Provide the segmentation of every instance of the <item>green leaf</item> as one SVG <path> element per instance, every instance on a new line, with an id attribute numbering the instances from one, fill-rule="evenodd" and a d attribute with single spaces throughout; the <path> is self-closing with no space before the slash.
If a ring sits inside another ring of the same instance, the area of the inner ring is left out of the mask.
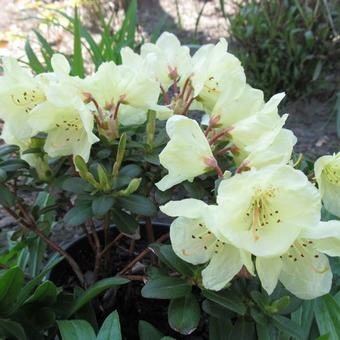
<path id="1" fill-rule="evenodd" d="M 340 338 L 340 307 L 335 300 L 330 294 L 329 294 L 317 299 L 315 303 L 315 309 L 314 307 L 315 316 L 319 331 L 321 336 L 329 333 L 330 340 L 335 340 Z"/>
<path id="2" fill-rule="evenodd" d="M 45 72 L 46 70 L 39 60 L 34 52 L 28 39 L 27 38 L 25 45 L 25 50 L 27 57 L 29 61 L 30 66 L 37 74 Z"/>
<path id="3" fill-rule="evenodd" d="M 304 333 L 303 332 L 302 328 L 295 322 L 290 319 L 287 318 L 280 315 L 274 315 L 272 318 L 272 323 L 281 331 L 285 334 L 296 338 L 301 339 Z"/>
<path id="4" fill-rule="evenodd" d="M 147 298 L 164 299 L 174 299 L 182 297 L 189 293 L 191 290 L 191 286 L 186 280 L 178 278 L 170 277 L 163 277 L 152 280 L 149 280 L 146 284 L 142 289 L 141 293 L 143 297 Z"/>
<path id="5" fill-rule="evenodd" d="M 304 333 L 302 338 L 300 339 L 295 338 L 297 339 L 295 340 L 308 340 L 309 338 L 311 328 L 314 318 L 314 312 L 315 300 L 308 300 L 303 302 L 303 303 L 298 310 L 291 314 L 291 319 L 299 324 Z"/>
<path id="6" fill-rule="evenodd" d="M 116 160 L 114 164 L 112 172 L 112 176 L 115 177 L 118 175 L 119 171 L 120 168 L 123 161 L 126 147 L 127 137 L 126 133 L 123 133 L 120 138 L 119 142 L 116 156 Z"/>
<path id="7" fill-rule="evenodd" d="M 272 324 L 268 323 L 263 325 L 258 323 L 256 324 L 256 328 L 258 339 L 259 340 L 271 340 L 276 338 L 275 329 Z"/>
<path id="8" fill-rule="evenodd" d="M 7 179 L 7 174 L 4 170 L 0 168 L 0 183 L 2 183 L 6 181 Z"/>
<path id="9" fill-rule="evenodd" d="M 118 311 L 114 311 L 106 318 L 99 332 L 96 340 L 113 340 L 111 339 L 117 340 L 121 340 L 122 338 L 120 325 L 119 316 L 117 312 Z"/>
<path id="10" fill-rule="evenodd" d="M 210 317 L 209 320 L 209 340 L 228 340 L 232 325 L 230 320 L 226 318 L 218 318 Z M 242 339 L 237 339 L 240 340 Z"/>
<path id="11" fill-rule="evenodd" d="M 25 302 L 25 304 L 34 303 L 38 303 L 44 305 L 50 306 L 50 305 L 54 304 L 57 299 L 57 287 L 50 281 L 46 281 L 39 286 L 38 286 L 33 295 L 28 298 Z"/>
<path id="12" fill-rule="evenodd" d="M 0 186 L 0 204 L 5 207 L 13 207 L 15 203 L 16 198 L 5 186 L 1 185 Z"/>
<path id="13" fill-rule="evenodd" d="M 96 336 L 94 331 L 90 324 L 86 321 L 82 320 L 59 320 L 61 321 L 57 321 L 57 322 L 60 332 L 62 340 L 95 340 Z"/>
<path id="14" fill-rule="evenodd" d="M 2 157 L 6 155 L 18 152 L 21 149 L 16 145 L 9 145 L 5 144 L 0 147 L 0 157 Z"/>
<path id="15" fill-rule="evenodd" d="M 168 312 L 168 321 L 171 328 L 180 333 L 184 335 L 188 335 L 192 333 L 198 326 L 200 319 L 200 308 L 196 298 L 193 294 L 189 293 L 184 297 L 177 299 L 171 300 L 169 305 Z"/>
<path id="16" fill-rule="evenodd" d="M 40 274 L 35 277 L 25 285 L 25 287 L 21 289 L 19 295 L 18 293 L 17 305 L 20 306 L 24 301 L 28 299 L 31 293 L 34 289 L 48 272 L 55 266 L 63 260 L 63 257 L 56 257 L 58 258 L 54 258 L 46 264 L 45 268 L 40 272 Z"/>
<path id="17" fill-rule="evenodd" d="M 15 302 L 17 298 L 18 294 L 24 283 L 24 274 L 22 270 L 18 267 L 14 267 L 5 271 L 5 272 L 0 278 L 0 315 L 7 315 L 10 309 Z"/>
<path id="18" fill-rule="evenodd" d="M 48 71 L 53 71 L 51 64 L 51 60 L 52 56 L 54 53 L 54 51 L 52 47 L 48 42 L 37 30 L 33 30 L 37 37 L 40 43 L 41 47 L 41 52 L 43 56 L 48 69 Z"/>
<path id="19" fill-rule="evenodd" d="M 112 207 L 114 203 L 114 200 L 112 196 L 103 195 L 98 197 L 97 197 L 93 200 L 92 205 L 92 210 L 95 215 L 99 216 L 103 216 L 107 213 L 109 212 L 109 211 Z"/>
<path id="20" fill-rule="evenodd" d="M 112 211 L 112 220 L 119 230 L 120 232 L 128 234 L 134 234 L 138 228 L 139 224 L 134 217 L 122 210 L 116 210 L 116 209 Z"/>
<path id="21" fill-rule="evenodd" d="M 155 251 L 160 260 L 170 268 L 186 276 L 190 277 L 194 276 L 195 272 L 195 267 L 179 258 L 174 252 L 171 246 L 169 245 L 152 244 L 150 247 Z"/>
<path id="22" fill-rule="evenodd" d="M 202 292 L 205 297 L 210 300 L 220 305 L 241 315 L 245 315 L 247 309 L 245 305 L 239 297 L 233 293 L 229 291 L 224 291 L 216 292 L 207 290 L 203 290 Z"/>
<path id="23" fill-rule="evenodd" d="M 138 324 L 138 329 L 140 340 L 158 340 L 162 339 L 163 335 L 160 331 L 157 330 L 154 326 L 147 322 L 142 320 L 140 320 Z"/>
<path id="24" fill-rule="evenodd" d="M 65 214 L 64 218 L 64 222 L 68 225 L 73 226 L 80 225 L 85 222 L 88 218 L 92 216 L 92 211 L 91 207 L 85 206 L 77 206 L 72 208 Z"/>
<path id="25" fill-rule="evenodd" d="M 133 213 L 145 216 L 152 216 L 156 215 L 157 211 L 157 209 L 153 203 L 147 198 L 143 196 L 135 194 L 125 197 L 121 197 L 117 198 L 117 200 L 123 208 L 127 209 L 128 210 L 132 213 Z"/>
<path id="26" fill-rule="evenodd" d="M 134 164 L 130 164 L 121 168 L 119 172 L 119 176 L 128 177 L 132 179 L 133 178 L 138 177 L 142 174 L 142 170 L 138 165 Z"/>
<path id="27" fill-rule="evenodd" d="M 0 164 L 0 168 L 5 171 L 8 172 L 14 172 L 20 170 L 20 169 L 29 168 L 29 166 L 27 162 L 23 160 L 19 159 L 11 159 L 3 161 Z"/>
<path id="28" fill-rule="evenodd" d="M 237 320 L 234 326 L 233 326 L 229 335 L 229 339 L 245 339 L 249 340 L 256 339 L 255 328 L 253 323 L 247 321 L 243 318 Z"/>
<path id="29" fill-rule="evenodd" d="M 125 284 L 129 282 L 127 279 L 119 277 L 110 277 L 112 278 L 107 278 L 99 281 L 90 287 L 79 296 L 76 299 L 72 304 L 69 311 L 67 315 L 69 317 L 91 300 L 95 297 L 103 292 L 109 288 L 116 286 L 119 286 Z"/>
<path id="30" fill-rule="evenodd" d="M 21 325 L 17 322 L 16 322 L 9 320 L 4 319 L 0 319 L 0 336 L 5 338 L 6 339 L 26 340 L 27 339 L 24 330 Z"/>
<path id="31" fill-rule="evenodd" d="M 84 69 L 84 63 L 82 55 L 81 31 L 81 24 L 77 7 L 76 6 L 74 13 L 74 29 L 73 33 L 74 37 L 74 47 L 73 56 L 72 71 L 73 75 L 83 78 L 85 74 Z"/>
<path id="32" fill-rule="evenodd" d="M 232 312 L 228 309 L 212 301 L 208 300 L 204 300 L 202 304 L 202 308 L 204 312 L 211 316 L 215 318 L 226 318 L 231 319 L 233 316 L 234 318 L 234 313 Z"/>
<path id="33" fill-rule="evenodd" d="M 83 179 L 79 177 L 71 177 L 66 179 L 65 179 L 62 185 L 62 187 L 64 190 L 72 192 L 77 194 L 82 193 L 83 193 L 86 191 L 91 191 L 92 187 L 90 184 Z"/>
<path id="34" fill-rule="evenodd" d="M 100 187 L 100 189 L 106 192 L 110 191 L 111 187 L 111 183 L 107 172 L 105 168 L 100 164 L 97 164 L 97 171 Z"/>

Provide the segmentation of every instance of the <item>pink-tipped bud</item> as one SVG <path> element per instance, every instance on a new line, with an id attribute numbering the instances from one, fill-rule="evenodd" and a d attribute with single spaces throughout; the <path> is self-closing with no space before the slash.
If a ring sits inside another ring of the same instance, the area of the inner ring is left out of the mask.
<path id="1" fill-rule="evenodd" d="M 178 73 L 176 68 L 171 68 L 171 66 L 168 66 L 168 72 L 169 70 L 168 76 L 169 74 L 170 79 L 175 80 L 177 80 L 178 76 Z"/>

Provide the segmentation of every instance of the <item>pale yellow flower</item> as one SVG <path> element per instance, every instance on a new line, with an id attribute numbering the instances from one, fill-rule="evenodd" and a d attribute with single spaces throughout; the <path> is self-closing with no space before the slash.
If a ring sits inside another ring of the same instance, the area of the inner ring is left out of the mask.
<path id="1" fill-rule="evenodd" d="M 288 250 L 300 233 L 302 228 L 317 225 L 320 219 L 320 210 L 321 204 L 319 192 L 308 180 L 303 173 L 287 165 L 272 165 L 258 170 L 252 169 L 251 171 L 243 172 L 221 182 L 218 191 L 217 201 L 219 218 L 219 232 L 235 246 L 248 251 L 257 256 L 271 256 L 280 255 Z"/>
<path id="2" fill-rule="evenodd" d="M 330 221 L 326 222 L 322 222 L 316 227 L 304 229 L 298 239 L 296 239 L 287 252 L 280 256 L 272 257 L 256 257 L 256 268 L 263 287 L 265 288 L 268 294 L 271 294 L 279 281 L 291 292 L 298 297 L 302 299 L 314 299 L 329 292 L 332 285 L 332 274 L 329 262 L 327 256 L 340 256 L 340 221 Z"/>
<path id="3" fill-rule="evenodd" d="M 315 175 L 319 188 L 322 198 L 323 203 L 326 209 L 334 215 L 340 218 L 340 151 L 336 154 L 332 155 L 326 155 L 321 157 L 315 162 L 314 167 Z"/>
<path id="4" fill-rule="evenodd" d="M 172 201 L 161 207 L 161 211 L 172 217 L 178 217 L 172 223 L 170 229 L 170 236 L 173 249 L 178 256 L 185 261 L 194 264 L 208 264 L 202 272 L 203 286 L 208 289 L 215 290 L 221 290 L 245 265 L 250 273 L 254 273 L 253 265 L 250 253 L 239 249 L 230 244 L 223 238 L 217 237 L 214 233 L 214 219 L 216 215 L 214 212 L 215 206 L 209 206 L 201 201 L 193 199 L 186 199 L 179 201 Z"/>
<path id="5" fill-rule="evenodd" d="M 167 169 L 169 173 L 159 181 L 156 185 L 160 190 L 166 190 L 186 180 L 192 181 L 196 177 L 210 170 L 209 161 L 215 161 L 209 143 L 197 122 L 194 120 L 183 116 L 175 115 L 168 120 L 166 126 L 166 130 L 170 140 L 159 156 L 161 165 Z"/>

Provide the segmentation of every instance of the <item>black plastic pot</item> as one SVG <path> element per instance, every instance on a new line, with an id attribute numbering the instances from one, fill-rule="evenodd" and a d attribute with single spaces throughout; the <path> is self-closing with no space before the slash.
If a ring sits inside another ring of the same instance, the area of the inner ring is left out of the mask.
<path id="1" fill-rule="evenodd" d="M 87 237 L 85 234 L 73 241 L 65 244 L 63 247 L 75 260 L 83 271 L 82 264 L 84 253 L 89 253 L 90 258 L 89 259 L 90 261 L 94 260 L 94 255 L 91 259 L 92 250 Z M 67 275 L 73 275 L 72 269 L 65 259 L 61 261 L 61 262 L 54 267 L 48 275 L 48 279 L 52 281 L 57 285 L 62 286 L 68 286 L 68 280 Z M 156 239 L 169 231 L 169 224 L 160 222 L 153 223 L 154 234 Z M 140 233 L 141 237 L 140 241 L 147 241 L 147 235 L 145 225 L 142 221 L 140 224 Z M 119 230 L 114 226 L 110 227 L 111 238 L 113 239 L 119 234 Z M 98 228 L 97 230 L 100 241 L 103 243 L 104 237 L 104 233 L 102 228 Z"/>

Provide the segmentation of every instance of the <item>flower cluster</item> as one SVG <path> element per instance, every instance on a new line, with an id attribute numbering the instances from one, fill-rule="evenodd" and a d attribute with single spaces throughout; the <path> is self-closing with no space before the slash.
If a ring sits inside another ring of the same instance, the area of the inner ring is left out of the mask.
<path id="1" fill-rule="evenodd" d="M 95 73 L 83 79 L 72 75 L 68 60 L 61 54 L 53 55 L 51 62 L 53 71 L 34 76 L 11 58 L 3 58 L 4 76 L 0 78 L 0 116 L 5 122 L 2 137 L 7 143 L 19 145 L 22 152 L 31 147 L 38 135 L 42 138 L 45 153 L 44 157 L 22 154 L 32 166 L 38 167 L 46 161 L 46 157 L 75 156 L 80 155 L 85 161 L 89 160 L 92 145 L 101 140 L 114 144 L 119 137 L 122 126 L 141 125 L 147 120 L 148 112 L 152 111 L 158 120 L 165 120 L 169 141 L 159 156 L 160 163 L 169 172 L 156 185 L 159 190 L 167 190 L 178 184 L 215 171 L 219 177 L 215 202 L 205 202 L 191 198 L 167 203 L 160 209 L 168 215 L 176 218 L 171 226 L 170 234 L 173 249 L 178 256 L 192 264 L 205 264 L 202 274 L 202 285 L 208 289 L 220 290 L 245 267 L 251 276 L 257 274 L 268 294 L 272 292 L 279 281 L 296 296 L 307 300 L 326 293 L 331 289 L 332 275 L 327 256 L 340 256 L 340 222 L 334 220 L 322 223 L 320 213 L 322 205 L 335 216 L 340 217 L 340 154 L 322 157 L 315 163 L 315 173 L 318 189 L 301 171 L 294 168 L 291 159 L 296 139 L 293 132 L 283 127 L 288 115 L 278 115 L 278 107 L 285 93 L 276 94 L 266 102 L 262 91 L 251 87 L 246 81 L 245 73 L 239 60 L 227 51 L 227 43 L 223 38 L 215 45 L 204 45 L 191 56 L 189 48 L 182 45 L 173 34 L 163 33 L 155 44 L 145 43 L 138 54 L 126 47 L 121 50 L 122 63 L 104 62 Z M 200 122 L 187 116 L 192 109 L 203 112 Z"/>

